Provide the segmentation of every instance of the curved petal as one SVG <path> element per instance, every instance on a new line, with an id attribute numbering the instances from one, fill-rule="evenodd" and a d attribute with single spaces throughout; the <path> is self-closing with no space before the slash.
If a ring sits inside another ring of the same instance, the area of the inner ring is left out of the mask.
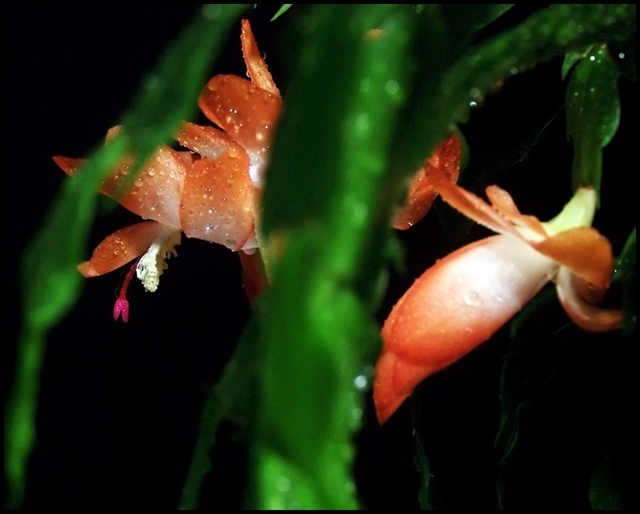
<path id="1" fill-rule="evenodd" d="M 163 146 L 156 151 L 135 178 L 124 193 L 119 190 L 128 178 L 133 161 L 132 157 L 125 157 L 121 163 L 105 178 L 99 188 L 100 192 L 113 198 L 130 211 L 141 216 L 146 219 L 151 219 L 161 223 L 178 227 L 180 222 L 179 209 L 184 179 L 188 166 L 182 155 L 167 146 Z M 74 175 L 76 171 L 86 160 L 57 156 L 53 159 L 67 174 Z"/>
<path id="2" fill-rule="evenodd" d="M 573 322 L 583 329 L 596 332 L 616 329 L 622 327 L 622 312 L 618 310 L 600 309 L 586 302 L 582 299 L 575 282 L 576 278 L 567 268 L 563 267 L 558 271 L 556 282 L 558 297 L 563 307 Z"/>
<path id="3" fill-rule="evenodd" d="M 74 177 L 76 171 L 84 164 L 87 162 L 87 159 L 77 158 L 72 158 L 61 156 L 54 156 L 53 159 L 56 164 L 67 174 Z"/>
<path id="4" fill-rule="evenodd" d="M 429 210 L 438 193 L 431 185 L 427 177 L 427 167 L 433 167 L 439 169 L 450 178 L 453 183 L 457 182 L 459 174 L 462 144 L 456 133 L 439 145 L 431 157 L 427 160 L 425 164 L 412 178 L 408 188 L 406 200 L 402 207 L 395 212 L 392 224 L 394 228 L 402 230 L 407 229 L 419 221 Z"/>
<path id="5" fill-rule="evenodd" d="M 184 122 L 179 131 L 174 137 L 181 145 L 199 154 L 200 156 L 212 159 L 216 159 L 233 147 L 237 147 L 237 143 L 228 135 L 222 131 L 213 127 L 199 125 L 192 123 Z"/>
<path id="6" fill-rule="evenodd" d="M 461 358 L 491 336 L 532 298 L 556 272 L 557 266 L 552 260 L 538 253 L 527 244 L 519 239 L 499 235 L 484 239 L 460 249 L 441 260 L 419 277 L 392 310 L 382 329 L 384 352 L 394 354 L 399 363 L 390 368 L 397 375 L 408 367 L 413 370 L 410 376 L 384 376 L 385 368 L 377 368 L 374 396 L 382 404 L 388 405 L 397 402 L 395 396 L 405 398 L 421 380 Z M 389 384 L 402 384 L 400 389 L 389 389 Z M 391 357 L 385 357 L 387 368 Z"/>
<path id="7" fill-rule="evenodd" d="M 510 194 L 506 191 L 498 186 L 493 185 L 486 188 L 486 194 L 493 207 L 503 216 L 515 225 L 521 228 L 531 230 L 531 235 L 535 235 L 538 238 L 546 238 L 548 235 L 539 219 L 534 216 L 521 214 Z"/>
<path id="8" fill-rule="evenodd" d="M 377 361 L 374 385 L 374 404 L 378 421 L 381 425 L 396 411 L 417 385 L 425 378 L 438 370 L 429 365 L 413 365 L 391 352 L 384 351 Z"/>
<path id="9" fill-rule="evenodd" d="M 222 244 L 235 251 L 241 249 L 253 233 L 255 220 L 254 215 L 257 190 L 253 185 L 248 173 L 249 159 L 244 149 L 236 143 L 217 159 L 202 158 L 194 163 L 185 180 L 181 209 L 181 227 L 187 236 Z"/>
<path id="10" fill-rule="evenodd" d="M 243 55 L 247 69 L 248 74 L 252 82 L 262 89 L 276 95 L 280 96 L 280 92 L 276 86 L 264 60 L 261 55 L 254 37 L 248 20 L 243 19 L 241 23 L 242 24 L 241 37 L 241 43 Z"/>
<path id="11" fill-rule="evenodd" d="M 157 150 L 134 179 L 132 184 L 125 194 L 118 198 L 118 188 L 128 173 L 130 166 L 124 163 L 101 189 L 101 192 L 113 197 L 127 209 L 145 218 L 176 227 L 180 227 L 180 216 L 179 209 L 185 176 L 188 168 L 180 154 L 169 147 L 163 146 Z"/>
<path id="12" fill-rule="evenodd" d="M 490 205 L 480 198 L 453 183 L 449 177 L 441 170 L 437 167 L 427 167 L 425 171 L 428 178 L 432 186 L 441 196 L 443 200 L 469 218 L 499 234 L 509 234 L 521 238 L 521 236 L 515 228 Z"/>
<path id="13" fill-rule="evenodd" d="M 559 233 L 538 243 L 531 243 L 536 250 L 568 268 L 575 274 L 600 289 L 604 290 L 608 288 L 614 265 L 614 260 L 610 242 L 595 229 L 591 227 L 581 227 Z"/>
<path id="14" fill-rule="evenodd" d="M 99 276 L 116 269 L 145 253 L 149 247 L 167 228 L 163 225 L 154 221 L 148 221 L 135 224 L 119 230 L 105 238 L 94 250 L 90 260 L 82 263 L 78 266 L 79 271 L 87 278 Z"/>
<path id="15" fill-rule="evenodd" d="M 263 89 L 245 79 L 232 75 L 217 75 L 211 79 L 201 94 L 198 104 L 206 116 L 249 151 L 261 158 L 266 158 L 271 141 L 273 132 L 282 106 L 282 101 L 279 96 Z"/>

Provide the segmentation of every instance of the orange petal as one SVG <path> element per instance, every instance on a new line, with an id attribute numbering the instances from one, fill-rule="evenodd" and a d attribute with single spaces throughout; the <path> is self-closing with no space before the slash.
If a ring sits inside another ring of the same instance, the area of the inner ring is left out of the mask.
<path id="1" fill-rule="evenodd" d="M 244 59 L 247 67 L 247 71 L 253 83 L 259 87 L 273 94 L 280 96 L 280 92 L 276 86 L 264 60 L 261 55 L 254 37 L 248 20 L 242 19 L 241 43 Z"/>
<path id="2" fill-rule="evenodd" d="M 86 163 L 86 159 L 63 157 L 65 156 L 54 156 L 53 159 L 56 164 L 66 173 L 71 176 L 73 176 L 77 170 L 84 164 Z"/>
<path id="3" fill-rule="evenodd" d="M 504 236 L 493 236 L 462 248 L 442 259 L 418 278 L 407 292 L 393 308 L 382 329 L 384 352 L 394 354 L 402 366 L 396 364 L 394 368 L 411 370 L 407 375 L 390 377 L 378 376 L 376 381 L 387 385 L 382 389 L 374 389 L 374 399 L 381 394 L 385 399 L 380 401 L 385 405 L 392 405 L 404 399 L 419 382 L 431 374 L 448 366 L 488 339 L 532 298 L 556 271 L 557 265 L 551 260 L 538 253 L 522 240 Z M 390 390 L 399 397 L 392 402 Z"/>
<path id="4" fill-rule="evenodd" d="M 469 218 L 486 227 L 500 234 L 509 234 L 522 238 L 515 228 L 490 205 L 480 198 L 463 188 L 456 185 L 452 181 L 442 170 L 437 167 L 427 167 L 425 171 L 428 179 L 431 185 L 441 196 L 443 200 Z"/>
<path id="5" fill-rule="evenodd" d="M 437 370 L 428 365 L 423 366 L 410 364 L 393 353 L 384 351 L 376 365 L 374 385 L 374 402 L 378 423 L 383 424 L 394 413 L 411 393 L 417 384 Z"/>
<path id="6" fill-rule="evenodd" d="M 559 233 L 540 242 L 530 244 L 539 252 L 551 258 L 560 264 L 570 269 L 574 274 L 592 284 L 599 289 L 607 289 L 613 272 L 614 262 L 611 245 L 608 240 L 592 227 L 580 227 Z"/>
<path id="7" fill-rule="evenodd" d="M 184 122 L 179 131 L 174 137 L 181 145 L 204 157 L 212 159 L 216 159 L 233 147 L 238 145 L 230 136 L 217 128 Z"/>
<path id="8" fill-rule="evenodd" d="M 128 164 L 121 165 L 101 187 L 101 192 L 113 197 L 127 209 L 145 218 L 154 220 L 164 224 L 179 227 L 180 219 L 179 209 L 187 166 L 179 153 L 164 145 L 157 150 L 134 179 L 130 187 L 124 195 L 118 197 L 118 188 L 128 173 L 130 168 Z"/>
<path id="9" fill-rule="evenodd" d="M 404 230 L 418 222 L 429 210 L 438 193 L 430 184 L 426 174 L 433 171 L 426 172 L 428 167 L 437 168 L 444 174 L 448 176 L 451 182 L 456 183 L 459 175 L 462 146 L 459 137 L 455 133 L 438 147 L 422 168 L 414 175 L 409 185 L 406 199 L 404 204 L 394 215 L 392 226 L 397 229 Z"/>
<path id="10" fill-rule="evenodd" d="M 105 238 L 92 253 L 91 259 L 80 264 L 77 269 L 87 278 L 103 275 L 118 268 L 145 253 L 154 240 L 158 238 L 166 228 L 162 224 L 152 221 L 135 224 L 119 230 Z"/>
<path id="11" fill-rule="evenodd" d="M 203 158 L 195 162 L 185 180 L 181 209 L 181 226 L 187 236 L 222 244 L 233 250 L 241 249 L 254 231 L 254 217 L 256 189 L 251 182 L 248 171 L 250 159 L 243 148 L 235 144 L 217 159 Z"/>
<path id="12" fill-rule="evenodd" d="M 547 233 L 542 224 L 537 217 L 528 215 L 521 214 L 510 194 L 506 191 L 498 186 L 493 185 L 486 188 L 486 194 L 494 209 L 495 209 L 506 218 L 517 226 L 528 228 L 540 236 L 547 237 Z"/>
<path id="13" fill-rule="evenodd" d="M 558 296 L 561 303 L 564 309 L 575 324 L 585 330 L 596 332 L 606 331 L 622 327 L 622 314 L 621 310 L 600 309 L 584 301 L 579 293 L 576 283 L 577 278 L 568 269 L 563 267 L 559 271 L 556 279 Z"/>
<path id="14" fill-rule="evenodd" d="M 242 251 L 238 253 L 242 266 L 242 279 L 246 294 L 252 306 L 255 300 L 266 288 L 268 283 L 264 268 L 262 258 L 259 252 L 249 254 Z"/>
<path id="15" fill-rule="evenodd" d="M 133 161 L 132 157 L 125 157 L 121 163 L 105 178 L 99 188 L 100 192 L 113 198 L 130 211 L 145 218 L 154 220 L 164 224 L 180 227 L 179 208 L 185 174 L 188 167 L 186 160 L 180 153 L 173 150 L 167 146 L 162 146 L 153 155 L 126 190 L 122 193 L 119 189 L 128 177 Z M 81 165 L 85 163 L 87 159 L 73 159 L 65 157 L 57 156 L 53 160 L 68 174 L 73 175 Z M 109 132 L 108 137 L 112 137 L 119 127 L 114 127 Z"/>
<path id="16" fill-rule="evenodd" d="M 271 93 L 244 79 L 233 75 L 217 75 L 211 79 L 201 94 L 199 101 L 199 106 L 207 117 L 237 141 L 250 152 L 261 158 L 266 158 L 272 138 L 272 134 L 282 105 L 279 95 Z"/>

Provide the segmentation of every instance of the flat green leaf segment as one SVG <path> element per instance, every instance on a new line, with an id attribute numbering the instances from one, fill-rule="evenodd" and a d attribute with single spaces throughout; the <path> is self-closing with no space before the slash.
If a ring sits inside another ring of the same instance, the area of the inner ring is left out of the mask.
<path id="1" fill-rule="evenodd" d="M 265 194 L 264 224 L 269 234 L 285 240 L 286 252 L 274 270 L 273 285 L 261 300 L 260 317 L 263 338 L 259 384 L 260 401 L 256 439 L 256 508 L 352 508 L 358 506 L 350 470 L 353 457 L 351 441 L 362 414 L 361 395 L 354 383 L 379 345 L 374 324 L 358 295 L 358 285 L 376 278 L 378 256 L 368 251 L 379 246 L 374 232 L 388 225 L 390 210 L 379 201 L 385 185 L 390 131 L 395 124 L 407 81 L 401 56 L 406 54 L 410 31 L 410 12 L 394 6 L 324 6 L 314 9 L 314 30 L 302 53 L 296 89 L 287 100 L 287 110 L 277 136 Z"/>
<path id="2" fill-rule="evenodd" d="M 617 88 L 619 73 L 615 64 L 609 56 L 604 45 L 591 50 L 580 60 L 572 74 L 567 90 L 567 115 L 568 135 L 574 142 L 573 183 L 575 188 L 588 184 L 599 192 L 602 172 L 602 150 L 612 139 L 618 128 L 620 116 L 620 106 Z"/>
<path id="3" fill-rule="evenodd" d="M 40 231 L 25 255 L 23 268 L 24 286 L 24 328 L 19 342 L 18 361 L 13 391 L 5 414 L 5 467 L 9 490 L 7 505 L 14 508 L 20 505 L 24 492 L 26 465 L 35 440 L 34 430 L 39 378 L 47 333 L 72 307 L 79 295 L 82 278 L 75 267 L 83 260 L 85 241 L 95 214 L 96 190 L 100 181 L 127 151 L 135 152 L 140 166 L 161 142 L 168 141 L 179 124 L 195 112 L 197 96 L 206 80 L 211 65 L 234 22 L 245 7 L 240 5 L 204 7 L 200 15 L 161 59 L 157 68 L 145 78 L 142 88 L 131 108 L 122 118 L 126 135 L 119 136 L 109 145 L 96 151 L 87 166 L 74 179 L 66 181 Z"/>

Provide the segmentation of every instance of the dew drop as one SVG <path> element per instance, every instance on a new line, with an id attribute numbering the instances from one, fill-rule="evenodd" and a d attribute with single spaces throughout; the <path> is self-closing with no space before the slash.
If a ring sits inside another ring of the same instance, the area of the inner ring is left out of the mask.
<path id="1" fill-rule="evenodd" d="M 354 379 L 353 384 L 356 389 L 360 391 L 363 391 L 367 388 L 368 384 L 368 380 L 366 376 L 363 375 L 359 375 Z"/>
<path id="2" fill-rule="evenodd" d="M 264 141 L 267 139 L 269 131 L 270 131 L 271 127 L 269 124 L 265 124 L 262 129 L 257 131 L 255 136 L 257 141 Z"/>
<path id="3" fill-rule="evenodd" d="M 470 291 L 466 293 L 465 293 L 463 297 L 463 300 L 466 305 L 471 306 L 478 306 L 482 305 L 482 300 L 478 293 L 474 291 Z"/>

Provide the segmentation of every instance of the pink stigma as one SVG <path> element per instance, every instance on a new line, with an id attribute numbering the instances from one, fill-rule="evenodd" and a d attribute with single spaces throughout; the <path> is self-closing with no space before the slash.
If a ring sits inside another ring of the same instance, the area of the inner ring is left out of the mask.
<path id="1" fill-rule="evenodd" d="M 125 278 L 118 297 L 114 305 L 113 314 L 114 319 L 116 322 L 121 315 L 123 322 L 128 322 L 129 310 L 129 303 L 126 296 L 129 285 L 140 259 L 137 259 L 132 266 Z"/>

